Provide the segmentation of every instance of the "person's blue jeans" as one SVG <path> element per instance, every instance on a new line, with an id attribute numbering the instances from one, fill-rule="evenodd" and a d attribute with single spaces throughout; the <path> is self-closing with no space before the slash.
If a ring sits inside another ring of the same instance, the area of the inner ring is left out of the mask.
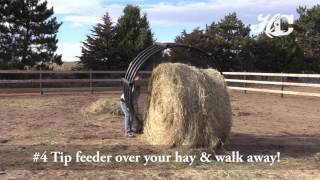
<path id="1" fill-rule="evenodd" d="M 132 125 L 132 121 L 131 116 L 128 110 L 125 102 L 120 101 L 120 105 L 123 112 L 125 116 L 125 135 L 127 135 L 130 131 L 131 133 Z"/>

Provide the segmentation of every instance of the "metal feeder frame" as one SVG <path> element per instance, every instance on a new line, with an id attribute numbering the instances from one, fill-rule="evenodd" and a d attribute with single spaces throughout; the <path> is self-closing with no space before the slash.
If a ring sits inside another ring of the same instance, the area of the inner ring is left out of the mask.
<path id="1" fill-rule="evenodd" d="M 219 70 L 218 66 L 212 58 L 212 54 L 198 48 L 188 45 L 173 43 L 155 43 L 155 44 L 147 48 L 138 54 L 135 58 L 130 64 L 127 70 L 124 78 L 122 78 L 123 86 L 123 91 L 125 99 L 125 101 L 131 115 L 131 117 L 135 117 L 140 125 L 143 125 L 143 121 L 136 116 L 135 110 L 133 104 L 132 93 L 134 82 L 134 80 L 140 69 L 143 64 L 154 55 L 167 49 L 178 48 L 182 48 L 187 50 L 190 52 L 196 52 L 202 54 L 203 56 L 210 64 L 207 65 L 218 70 Z"/>

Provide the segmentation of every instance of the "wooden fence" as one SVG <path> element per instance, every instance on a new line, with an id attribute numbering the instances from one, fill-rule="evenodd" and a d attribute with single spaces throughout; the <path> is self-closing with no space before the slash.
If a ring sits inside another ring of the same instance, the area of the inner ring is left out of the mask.
<path id="1" fill-rule="evenodd" d="M 9 70 L 0 70 L 0 77 L 5 74 L 6 78 L 0 78 L 0 86 L 1 84 L 0 92 L 4 93 L 11 92 L 38 92 L 42 94 L 46 92 L 81 91 L 87 91 L 93 93 L 96 91 L 101 91 L 120 90 L 121 88 L 119 85 L 111 87 L 96 87 L 96 83 L 114 83 L 121 84 L 121 79 L 124 75 L 126 71 L 31 71 Z M 289 82 L 288 83 L 287 78 L 311 78 L 313 79 L 318 78 L 320 81 L 320 74 L 296 74 L 274 73 L 263 73 L 241 72 L 224 72 L 225 79 L 228 84 L 228 88 L 232 90 L 243 91 L 246 93 L 248 91 L 270 93 L 281 94 L 281 96 L 286 95 L 296 95 L 305 96 L 320 97 L 320 93 L 310 92 L 301 92 L 285 90 L 285 87 L 295 87 L 316 88 L 320 88 L 320 83 Z M 44 84 L 66 84 L 69 83 L 82 83 L 82 87 L 69 87 L 65 88 L 57 87 L 45 87 Z M 10 84 L 20 85 L 23 84 L 31 84 L 37 87 L 27 88 L 4 88 Z M 47 75 L 82 75 L 82 78 L 52 78 Z M 36 77 L 31 79 L 17 79 L 7 78 L 11 75 L 32 75 Z M 280 78 L 280 81 L 273 81 L 252 79 L 252 77 L 276 77 Z M 279 89 L 257 88 L 251 85 L 270 85 L 279 87 Z M 95 78 L 96 75 L 117 75 L 117 78 Z M 151 71 L 141 71 L 140 74 L 150 75 Z"/>
<path id="2" fill-rule="evenodd" d="M 26 88 L 0 88 L 0 93 L 21 92 L 38 92 L 43 95 L 46 92 L 60 92 L 87 91 L 93 93 L 96 91 L 101 91 L 120 90 L 121 88 L 120 86 L 106 87 L 95 87 L 95 83 L 114 83 L 121 84 L 121 78 L 102 78 L 98 79 L 94 78 L 94 75 L 119 75 L 123 76 L 127 71 L 40 71 L 33 71 L 11 70 L 0 70 L 0 75 L 6 75 L 6 77 L 13 75 L 21 75 L 19 76 L 28 75 L 33 75 L 38 78 L 26 79 L 10 79 L 12 78 L 2 79 L 0 77 L 0 85 L 7 85 L 12 84 L 21 85 L 30 84 L 38 87 Z M 81 83 L 83 87 L 70 87 L 66 88 L 56 87 L 45 87 L 44 84 L 66 84 L 69 83 Z M 81 75 L 86 78 L 51 78 L 55 75 Z M 140 74 L 151 74 L 151 71 L 141 71 Z M 45 78 L 45 76 L 51 75 L 50 78 Z"/>
<path id="3" fill-rule="evenodd" d="M 227 78 L 224 80 L 228 83 L 237 83 L 242 85 L 242 87 L 236 86 L 230 86 L 229 84 L 228 88 L 232 90 L 244 91 L 246 93 L 247 91 L 260 92 L 268 93 L 281 94 L 282 98 L 285 95 L 294 95 L 305 96 L 320 97 L 320 93 L 305 92 L 301 92 L 285 90 L 284 91 L 285 87 L 305 87 L 309 89 L 310 88 L 320 88 L 320 84 L 319 83 L 287 82 L 287 78 L 320 78 L 320 74 L 296 74 L 274 73 L 262 73 L 242 72 L 223 72 L 224 76 L 232 77 L 234 76 L 238 77 L 242 77 L 241 79 L 231 78 Z M 249 77 L 278 77 L 282 80 L 280 81 L 274 81 L 254 80 L 249 80 Z M 269 89 L 259 88 L 247 87 L 248 84 L 263 85 L 271 85 L 281 87 L 278 89 Z"/>

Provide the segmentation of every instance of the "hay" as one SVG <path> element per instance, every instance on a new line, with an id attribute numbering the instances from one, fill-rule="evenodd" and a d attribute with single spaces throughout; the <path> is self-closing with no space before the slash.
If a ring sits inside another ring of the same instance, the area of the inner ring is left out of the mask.
<path id="1" fill-rule="evenodd" d="M 123 113 L 120 107 L 120 104 L 119 99 L 101 98 L 87 106 L 81 109 L 81 113 L 84 115 L 98 115 L 105 114 L 109 115 L 118 116 L 123 115 Z"/>
<path id="2" fill-rule="evenodd" d="M 150 81 L 149 94 L 144 121 L 144 133 L 143 137 L 149 144 L 156 145 L 160 145 L 179 146 L 184 145 L 192 147 L 202 147 L 214 149 L 219 145 L 224 143 L 227 139 L 231 128 L 232 120 L 232 116 L 230 102 L 223 76 L 215 70 L 211 69 L 202 70 L 195 67 L 177 63 L 166 63 L 160 65 L 154 70 Z"/>

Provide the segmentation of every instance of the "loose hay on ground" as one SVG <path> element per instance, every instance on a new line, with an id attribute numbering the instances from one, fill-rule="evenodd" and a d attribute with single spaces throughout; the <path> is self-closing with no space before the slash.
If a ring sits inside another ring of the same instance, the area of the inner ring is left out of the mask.
<path id="1" fill-rule="evenodd" d="M 144 134 L 142 138 L 152 145 L 162 145 L 177 146 L 186 145 L 192 147 L 204 147 L 213 149 L 227 140 L 231 128 L 232 118 L 231 107 L 229 97 L 223 77 L 220 73 L 212 69 L 201 69 L 183 64 L 177 63 L 166 63 L 160 65 L 154 70 L 150 81 L 149 90 L 149 94 L 144 121 L 145 125 Z"/>
<path id="2" fill-rule="evenodd" d="M 80 110 L 83 115 L 97 115 L 106 114 L 116 116 L 124 115 L 120 107 L 119 100 L 120 99 L 112 98 L 114 99 L 106 98 L 101 98 Z"/>

